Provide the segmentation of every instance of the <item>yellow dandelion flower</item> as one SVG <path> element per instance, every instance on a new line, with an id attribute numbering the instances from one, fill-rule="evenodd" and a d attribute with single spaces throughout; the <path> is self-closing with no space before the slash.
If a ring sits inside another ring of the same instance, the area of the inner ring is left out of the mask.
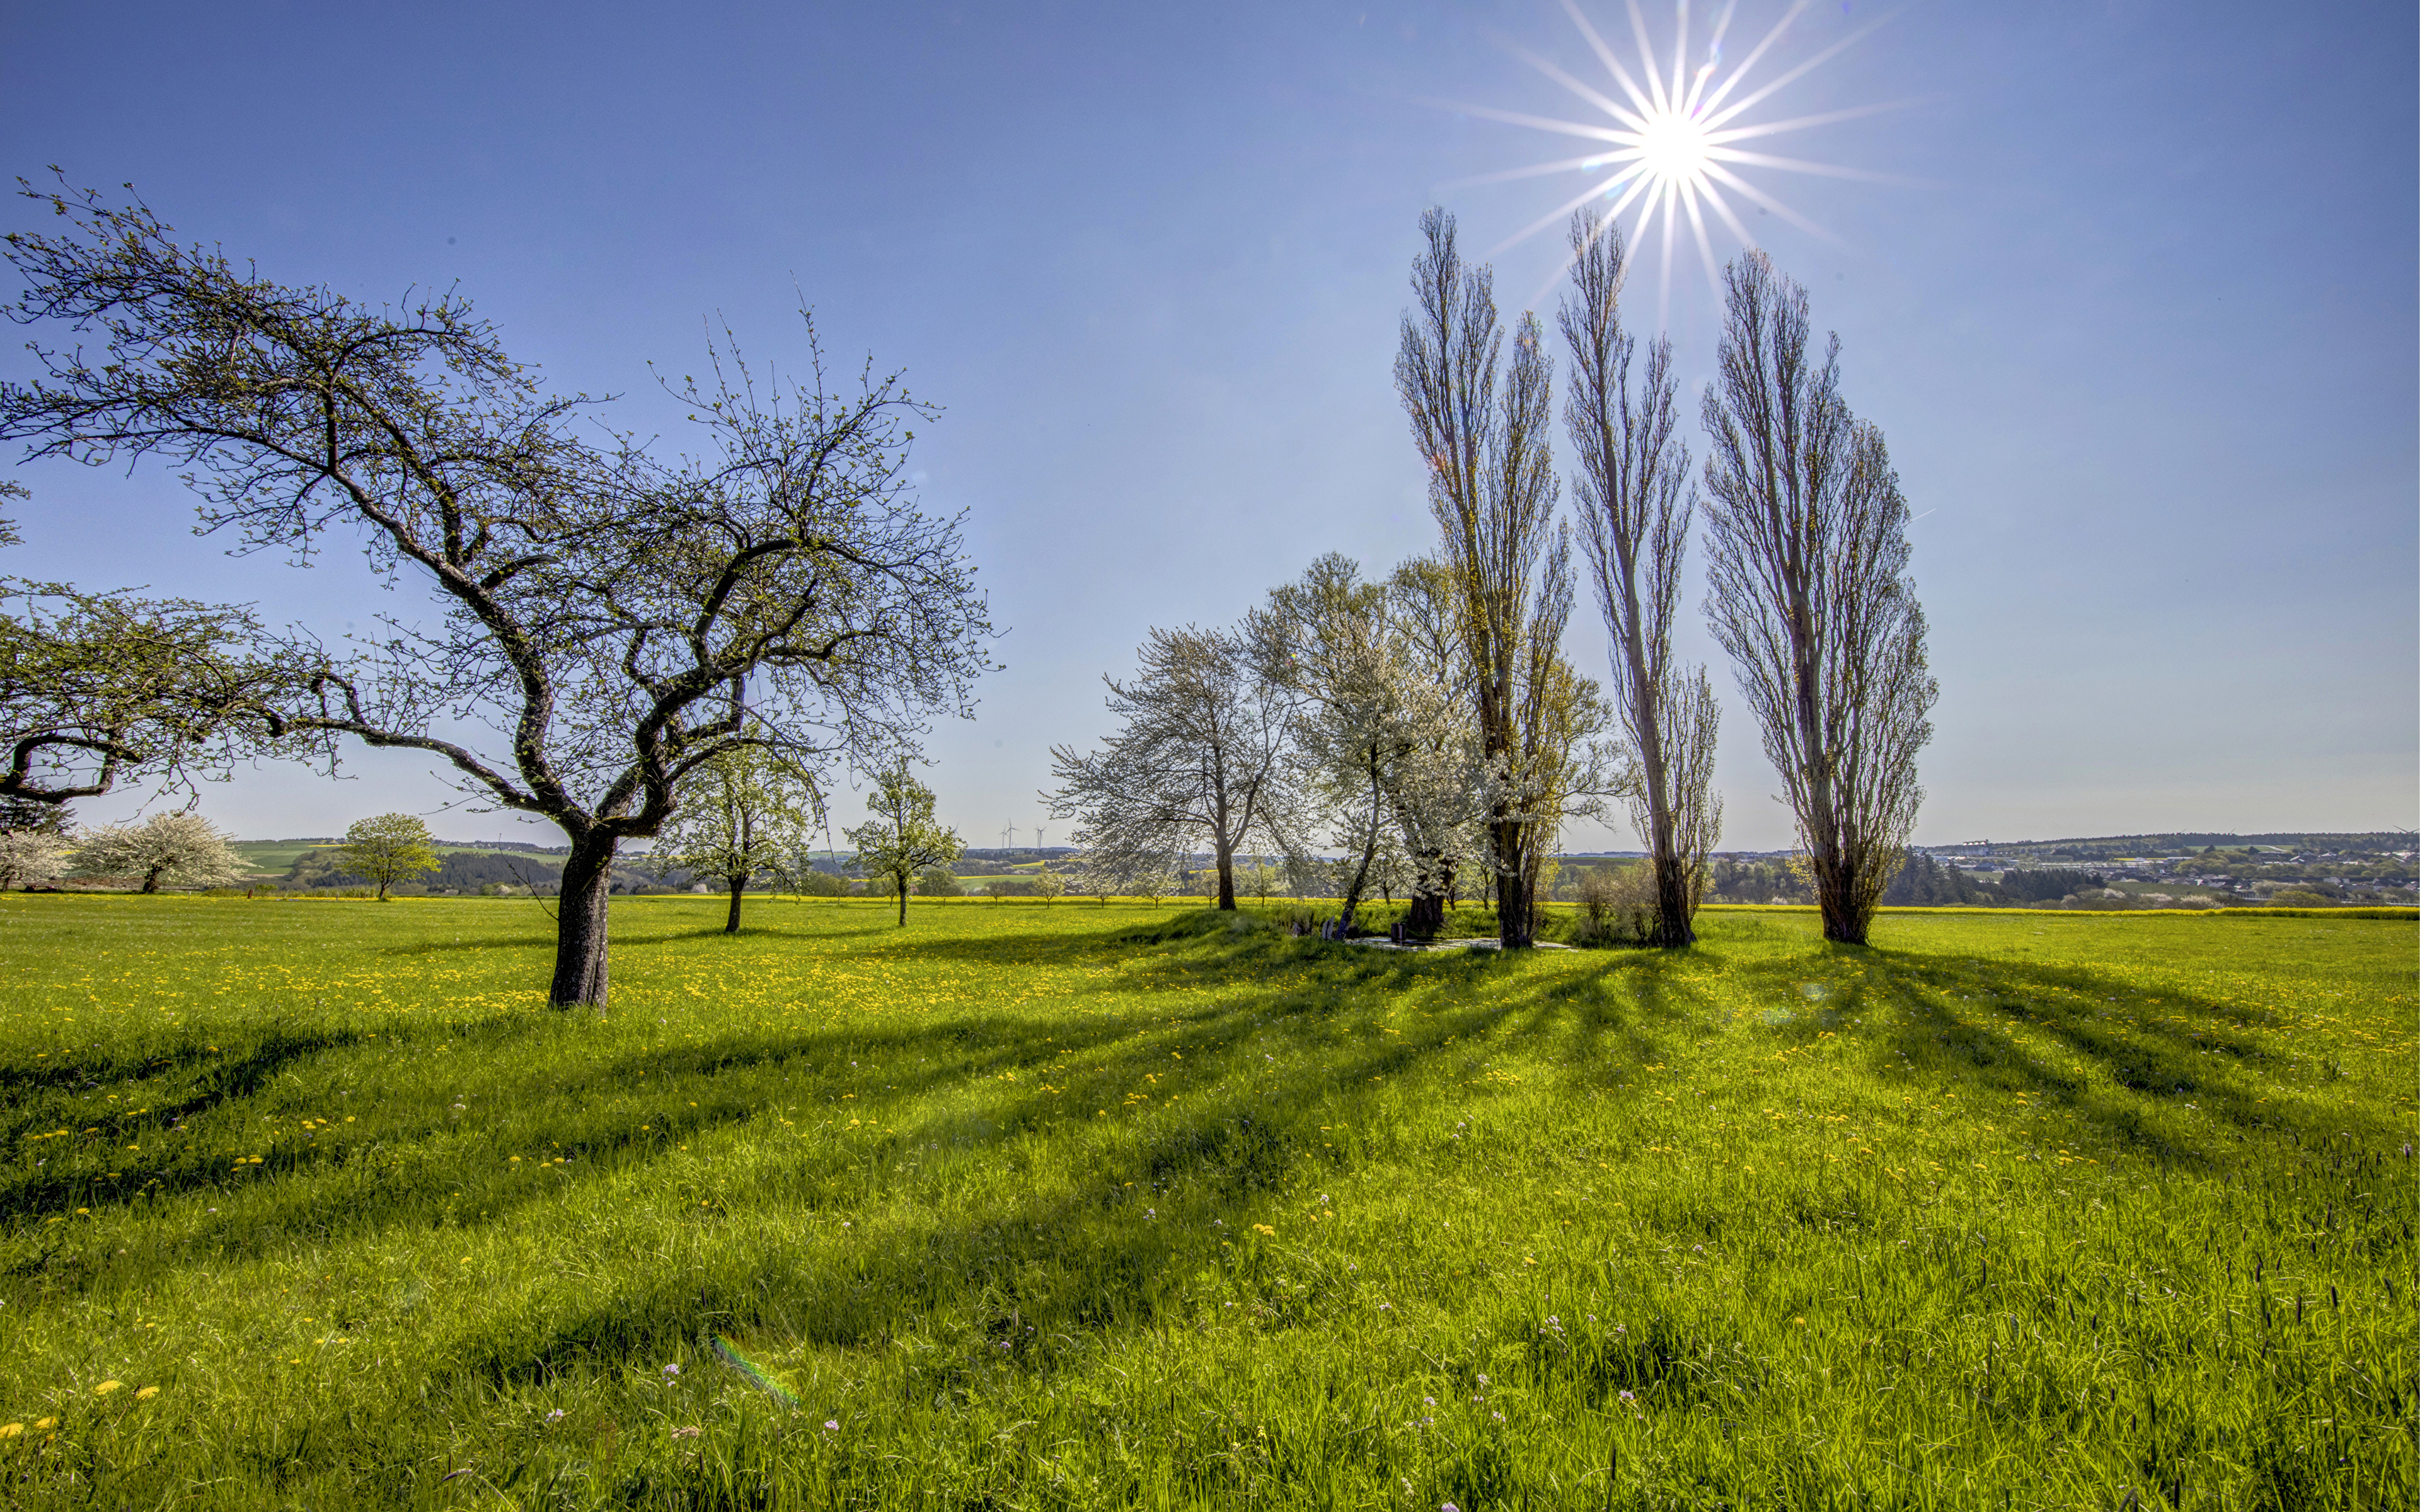
<path id="1" fill-rule="evenodd" d="M 1273 1227 L 1264 1224 L 1256 1224 L 1252 1226 L 1253 1229 L 1262 1234 L 1274 1237 L 1277 1232 Z"/>
<path id="2" fill-rule="evenodd" d="M 134 1400 L 147 1400 L 158 1395 L 160 1388 L 154 1385 L 141 1388 L 137 1390 Z"/>
<path id="3" fill-rule="evenodd" d="M 123 1383 L 116 1380 L 110 1380 L 98 1384 L 94 1389 L 96 1396 L 105 1396 L 122 1388 Z"/>
<path id="4" fill-rule="evenodd" d="M 37 1420 L 32 1426 L 34 1431 L 44 1431 L 55 1427 L 57 1421 L 56 1417 L 45 1417 Z"/>
<path id="5" fill-rule="evenodd" d="M 21 1422 L 14 1422 L 0 1426 L 0 1439 L 13 1438 L 22 1435 L 24 1430 L 24 1425 Z"/>

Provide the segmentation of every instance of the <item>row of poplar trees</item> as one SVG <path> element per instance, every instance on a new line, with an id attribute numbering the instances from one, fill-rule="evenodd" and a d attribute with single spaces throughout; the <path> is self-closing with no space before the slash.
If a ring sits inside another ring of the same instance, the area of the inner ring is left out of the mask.
<path id="1" fill-rule="evenodd" d="M 1688 946 L 1721 816 L 1711 784 L 1719 712 L 1705 669 L 1675 659 L 1672 644 L 1689 548 L 1702 514 L 1710 628 L 1730 657 L 1794 816 L 1828 938 L 1861 944 L 1911 832 L 1920 797 L 1915 764 L 1936 694 L 1908 563 L 1908 510 L 1881 434 L 1839 397 L 1837 337 L 1815 344 L 1805 290 L 1753 250 L 1729 266 L 1717 374 L 1701 399 L 1710 455 L 1699 471 L 1682 438 L 1669 340 L 1640 345 L 1621 320 L 1626 248 L 1612 222 L 1581 214 L 1571 223 L 1571 285 L 1558 316 L 1570 372 L 1561 418 L 1574 458 L 1577 553 L 1552 456 L 1554 357 L 1534 314 L 1505 331 L 1487 267 L 1463 261 L 1451 215 L 1427 212 L 1394 374 L 1427 473 L 1438 546 L 1380 582 L 1363 582 L 1349 560 L 1326 557 L 1233 631 L 1154 630 L 1136 679 L 1109 686 L 1124 729 L 1096 751 L 1053 750 L 1061 788 L 1049 796 L 1104 877 L 1156 871 L 1206 840 L 1218 869 L 1220 907 L 1233 907 L 1233 862 L 1257 834 L 1295 854 L 1314 830 L 1340 850 L 1346 923 L 1385 852 L 1413 898 L 1407 930 L 1434 933 L 1445 900 L 1480 872 L 1496 899 L 1502 945 L 1534 943 L 1539 882 L 1562 823 L 1621 800 L 1652 858 L 1657 944 Z M 1579 556 L 1610 637 L 1609 687 L 1577 675 L 1561 652 Z"/>

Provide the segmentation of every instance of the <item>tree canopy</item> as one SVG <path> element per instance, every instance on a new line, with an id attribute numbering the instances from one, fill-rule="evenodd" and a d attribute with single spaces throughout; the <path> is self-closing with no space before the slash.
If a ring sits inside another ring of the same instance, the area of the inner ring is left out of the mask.
<path id="1" fill-rule="evenodd" d="M 70 858 L 75 871 L 88 875 L 140 878 L 140 891 L 149 895 L 163 887 L 195 889 L 229 886 L 255 870 L 233 850 L 228 838 L 196 812 L 158 813 L 141 822 L 103 826 L 85 835 Z"/>
<path id="2" fill-rule="evenodd" d="M 378 889 L 378 901 L 386 902 L 392 886 L 437 870 L 441 865 L 428 826 L 414 814 L 392 812 L 353 822 L 336 851 L 336 862 L 346 871 L 370 881 Z"/>

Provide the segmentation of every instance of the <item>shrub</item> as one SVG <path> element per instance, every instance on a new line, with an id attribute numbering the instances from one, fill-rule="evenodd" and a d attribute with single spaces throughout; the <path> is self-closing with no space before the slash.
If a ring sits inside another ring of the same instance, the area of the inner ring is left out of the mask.
<path id="1" fill-rule="evenodd" d="M 800 869 L 784 876 L 788 890 L 795 896 L 844 897 L 851 895 L 849 880 L 832 872 L 810 867 Z"/>
<path id="2" fill-rule="evenodd" d="M 1652 866 L 1641 864 L 1618 869 L 1591 868 L 1582 874 L 1578 888 L 1581 917 L 1572 932 L 1572 943 L 1584 948 L 1651 944 L 1655 939 L 1660 917 Z"/>

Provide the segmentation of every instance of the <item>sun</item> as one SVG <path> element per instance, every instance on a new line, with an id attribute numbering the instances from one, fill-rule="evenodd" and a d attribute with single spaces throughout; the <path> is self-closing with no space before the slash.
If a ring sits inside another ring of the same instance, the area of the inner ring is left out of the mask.
<path id="1" fill-rule="evenodd" d="M 1747 177 L 1761 170 L 1895 183 L 1907 180 L 1799 158 L 1776 156 L 1744 144 L 1905 106 L 1901 100 L 1778 119 L 1759 119 L 1758 108 L 1873 30 L 1878 20 L 1785 68 L 1782 56 L 1789 32 L 1813 0 L 1797 0 L 1734 65 L 1723 54 L 1741 0 L 1725 0 L 1700 45 L 1693 48 L 1689 0 L 1674 0 L 1669 50 L 1656 45 L 1637 0 L 1624 0 L 1636 63 L 1618 53 L 1574 0 L 1560 0 L 1563 9 L 1606 73 L 1609 87 L 1600 87 L 1514 44 L 1507 48 L 1589 108 L 1581 119 L 1560 119 L 1450 101 L 1434 102 L 1465 114 L 1596 143 L 1589 154 L 1459 180 L 1460 186 L 1575 173 L 1589 177 L 1588 187 L 1497 246 L 1497 253 L 1563 221 L 1575 209 L 1595 201 L 1609 224 L 1621 224 L 1637 252 L 1661 243 L 1664 316 L 1683 231 L 1712 284 L 1718 284 L 1713 225 L 1742 245 L 1755 244 L 1733 201 L 1772 215 L 1830 242 L 1838 239 Z"/>
<path id="2" fill-rule="evenodd" d="M 1714 147 L 1704 122 L 1678 110 L 1659 109 L 1648 114 L 1636 133 L 1637 160 L 1641 173 L 1664 183 L 1698 186 L 1702 180 Z"/>

